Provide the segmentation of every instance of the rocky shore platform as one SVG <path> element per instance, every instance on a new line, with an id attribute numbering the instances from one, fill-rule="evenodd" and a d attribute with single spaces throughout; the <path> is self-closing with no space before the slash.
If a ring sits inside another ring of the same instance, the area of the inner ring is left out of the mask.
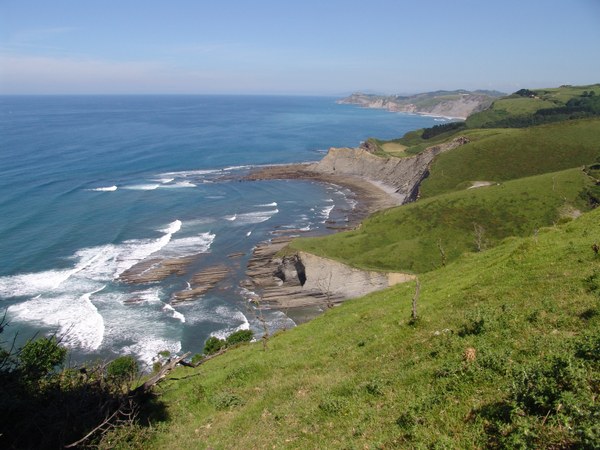
<path id="1" fill-rule="evenodd" d="M 307 284 L 306 273 L 312 269 L 306 267 L 300 256 L 295 254 L 289 255 L 282 251 L 292 239 L 287 233 L 295 236 L 303 234 L 301 230 L 289 230 L 285 232 L 274 232 L 275 237 L 256 246 L 248 263 L 246 273 L 247 279 L 241 282 L 241 286 L 254 294 L 252 298 L 258 306 L 284 310 L 317 307 L 321 310 L 334 306 L 353 296 L 332 287 L 337 282 L 332 280 L 332 273 L 326 268 L 320 267 L 318 273 L 311 273 L 311 279 Z M 289 180 L 305 180 L 315 182 L 332 184 L 349 188 L 357 205 L 348 213 L 348 222 L 327 224 L 327 228 L 335 232 L 347 230 L 359 226 L 361 221 L 374 212 L 401 204 L 404 197 L 396 195 L 393 189 L 383 185 L 352 174 L 337 174 L 319 170 L 316 164 L 294 164 L 262 167 L 244 176 L 241 181 L 254 181 L 280 179 Z M 349 270 L 362 272 L 355 269 Z"/>

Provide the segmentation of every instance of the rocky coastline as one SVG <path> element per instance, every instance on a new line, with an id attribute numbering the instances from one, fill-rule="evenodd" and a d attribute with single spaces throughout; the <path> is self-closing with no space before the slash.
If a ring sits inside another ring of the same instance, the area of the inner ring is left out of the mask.
<path id="1" fill-rule="evenodd" d="M 286 310 L 303 307 L 331 307 L 348 299 L 356 297 L 400 283 L 413 280 L 414 276 L 410 274 L 365 271 L 347 266 L 340 262 L 302 252 L 281 255 L 282 251 L 292 238 L 281 236 L 256 246 L 247 267 L 246 278 L 241 285 L 251 293 L 256 304 Z M 459 137 L 445 144 L 433 146 L 415 156 L 403 158 L 375 156 L 371 148 L 365 144 L 358 148 L 332 148 L 322 160 L 316 163 L 265 167 L 255 170 L 243 177 L 243 181 L 256 181 L 274 179 L 301 179 L 340 185 L 348 188 L 356 195 L 357 205 L 349 217 L 348 224 L 337 229 L 342 230 L 359 226 L 361 221 L 374 212 L 413 201 L 417 198 L 420 183 L 427 176 L 430 164 L 437 155 L 470 142 L 464 137 Z"/>

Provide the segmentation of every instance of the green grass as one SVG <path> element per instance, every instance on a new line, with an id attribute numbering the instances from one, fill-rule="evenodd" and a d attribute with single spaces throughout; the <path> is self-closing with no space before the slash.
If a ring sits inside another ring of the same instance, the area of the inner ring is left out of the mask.
<path id="1" fill-rule="evenodd" d="M 489 248 L 508 236 L 525 236 L 533 234 L 534 230 L 561 220 L 561 216 L 571 207 L 585 209 L 586 205 L 579 197 L 580 193 L 593 183 L 579 168 L 571 170 L 511 181 L 499 185 L 450 193 L 377 213 L 364 221 L 360 228 L 356 230 L 322 237 L 298 239 L 291 243 L 291 249 L 305 251 L 344 262 L 353 266 L 372 270 L 405 271 L 419 273 L 439 267 L 442 262 L 440 246 L 448 262 L 465 252 L 477 250 L 475 226 L 482 227 L 484 231 L 481 241 L 482 246 Z"/>
<path id="2" fill-rule="evenodd" d="M 600 259 L 590 247 L 600 240 L 600 209 L 562 226 L 542 229 L 536 237 L 507 239 L 502 245 L 482 253 L 466 254 L 446 267 L 420 276 L 419 320 L 412 325 L 409 321 L 414 282 L 344 303 L 311 322 L 272 337 L 266 352 L 259 343 L 237 348 L 195 369 L 179 368 L 160 388 L 168 419 L 136 439 L 123 430 L 106 438 L 107 446 L 147 448 L 294 448 L 456 448 L 567 448 L 598 447 L 600 436 L 593 414 L 600 373 L 597 350 L 600 343 Z M 464 359 L 466 351 L 477 354 L 472 362 Z M 114 441 L 126 435 L 130 441 Z M 540 381 L 530 385 L 526 380 Z"/>
<path id="3" fill-rule="evenodd" d="M 492 181 L 499 182 L 594 163 L 600 156 L 600 119 L 585 119 L 576 121 L 568 121 L 528 128 L 475 130 L 462 133 L 470 138 L 472 142 L 447 153 L 440 155 L 431 166 L 430 175 L 421 185 L 420 193 L 422 198 L 432 197 L 447 192 L 463 189 L 471 181 Z"/>
<path id="4" fill-rule="evenodd" d="M 545 89 L 535 89 L 534 91 L 537 95 L 533 98 L 511 95 L 494 101 L 490 108 L 478 113 L 473 114 L 467 118 L 467 124 L 469 128 L 476 128 L 486 126 L 503 119 L 513 116 L 526 116 L 531 115 L 542 109 L 554 108 L 565 105 L 570 99 L 581 96 L 582 92 L 593 90 L 600 92 L 600 85 L 591 85 L 587 86 L 574 86 Z"/>

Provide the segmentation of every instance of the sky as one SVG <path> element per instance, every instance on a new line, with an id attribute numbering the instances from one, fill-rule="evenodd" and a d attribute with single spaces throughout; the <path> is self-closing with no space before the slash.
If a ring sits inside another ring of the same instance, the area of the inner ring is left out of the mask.
<path id="1" fill-rule="evenodd" d="M 387 94 L 404 94 L 443 89 L 492 89 L 510 93 L 522 88 L 554 87 L 564 84 L 590 84 L 600 82 L 600 0 L 210 0 L 0 0 L 0 94 L 251 94 L 342 95 L 357 91 Z"/>

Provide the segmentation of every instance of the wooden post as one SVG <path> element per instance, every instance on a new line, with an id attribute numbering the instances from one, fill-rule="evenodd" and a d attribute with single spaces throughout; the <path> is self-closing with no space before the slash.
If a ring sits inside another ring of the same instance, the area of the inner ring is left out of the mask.
<path id="1" fill-rule="evenodd" d="M 420 283 L 418 278 L 416 278 L 416 289 L 414 297 L 413 295 L 412 306 L 412 313 L 411 317 L 412 321 L 416 321 L 417 319 L 417 303 L 420 292 Z"/>

